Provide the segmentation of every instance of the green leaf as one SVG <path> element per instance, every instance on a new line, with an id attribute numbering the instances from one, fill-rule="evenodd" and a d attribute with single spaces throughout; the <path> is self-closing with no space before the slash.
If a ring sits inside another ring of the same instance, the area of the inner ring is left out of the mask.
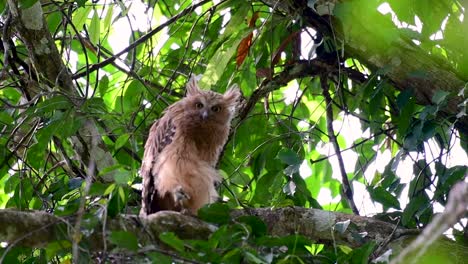
<path id="1" fill-rule="evenodd" d="M 241 249 L 236 247 L 232 249 L 223 255 L 222 262 L 220 263 L 230 263 L 234 264 L 241 263 L 242 257 L 242 253 Z"/>
<path id="2" fill-rule="evenodd" d="M 133 233 L 126 231 L 112 231 L 109 237 L 109 239 L 111 242 L 119 247 L 128 249 L 132 251 L 137 251 L 138 249 L 138 242 L 137 237 Z"/>
<path id="3" fill-rule="evenodd" d="M 184 252 L 185 249 L 183 240 L 179 239 L 174 233 L 170 232 L 164 232 L 159 235 L 159 239 L 165 243 L 179 252 Z"/>
<path id="4" fill-rule="evenodd" d="M 85 23 L 89 13 L 92 9 L 92 5 L 86 5 L 88 6 L 81 7 L 77 10 L 75 12 L 72 18 L 72 22 L 77 30 L 80 31 L 83 29 L 83 26 Z M 73 35 L 77 34 L 72 29 L 71 34 Z"/>
<path id="5" fill-rule="evenodd" d="M 236 219 L 236 220 L 240 222 L 248 224 L 251 227 L 252 231 L 252 232 L 255 236 L 260 237 L 266 235 L 267 231 L 267 227 L 265 223 L 259 218 L 255 216 L 242 216 Z"/>
<path id="6" fill-rule="evenodd" d="M 265 264 L 269 263 L 264 260 L 260 258 L 261 257 L 253 253 L 246 251 L 248 252 L 244 252 L 245 260 L 246 258 L 247 263 Z"/>
<path id="7" fill-rule="evenodd" d="M 376 242 L 369 242 L 364 245 L 360 247 L 353 250 L 350 255 L 350 262 L 348 263 L 359 263 L 364 264 L 368 263 L 368 260 L 373 252 L 376 246 Z"/>
<path id="8" fill-rule="evenodd" d="M 41 102 L 36 106 L 35 111 L 38 114 L 47 113 L 51 112 L 55 110 L 67 110 L 71 108 L 72 107 L 72 103 L 70 102 L 68 98 L 62 95 L 59 95 L 54 97 L 46 99 L 45 101 Z"/>
<path id="9" fill-rule="evenodd" d="M 384 207 L 388 208 L 392 207 L 398 209 L 400 209 L 400 205 L 398 199 L 389 192 L 380 186 L 373 189 L 369 189 L 369 192 L 372 199 L 376 201 L 381 203 Z"/>
<path id="10" fill-rule="evenodd" d="M 105 95 L 109 87 L 109 77 L 108 79 L 107 75 L 104 75 L 99 82 L 98 89 L 100 95 L 103 96 Z"/>
<path id="11" fill-rule="evenodd" d="M 282 175 L 280 172 L 276 171 L 277 172 L 268 172 L 260 177 L 257 182 L 257 185 L 255 189 L 254 196 L 252 199 L 252 202 L 261 204 L 268 205 L 268 201 L 276 194 L 272 192 L 275 189 L 271 187 L 276 186 L 275 181 L 282 179 Z"/>
<path id="12" fill-rule="evenodd" d="M 145 254 L 151 258 L 152 263 L 165 264 L 171 264 L 173 263 L 172 258 L 167 255 L 161 254 L 163 253 L 155 252 L 150 252 Z"/>
<path id="13" fill-rule="evenodd" d="M 0 1 L 0 15 L 2 15 L 6 7 L 6 1 Z"/>
<path id="14" fill-rule="evenodd" d="M 129 97 L 130 98 L 138 96 L 143 92 L 145 91 L 145 89 L 142 83 L 138 80 L 133 80 L 128 86 L 125 91 L 125 97 Z"/>
<path id="15" fill-rule="evenodd" d="M 0 122 L 1 124 L 5 124 L 7 125 L 13 123 L 14 119 L 6 112 L 2 111 L 0 113 Z"/>
<path id="16" fill-rule="evenodd" d="M 447 97 L 450 93 L 442 90 L 437 90 L 434 94 L 432 98 L 432 102 L 437 105 L 440 105 L 446 101 Z"/>
<path id="17" fill-rule="evenodd" d="M 415 217 L 417 212 L 424 211 L 429 205 L 429 200 L 426 195 L 420 195 L 410 200 L 409 204 L 406 206 L 402 216 L 402 224 L 407 227 L 409 227 L 411 222 L 413 222 L 413 218 Z"/>
<path id="18" fill-rule="evenodd" d="M 208 64 L 201 80 L 200 81 L 200 85 L 205 89 L 210 89 L 212 85 L 218 82 L 221 77 L 225 71 L 226 67 L 229 62 L 233 62 L 232 58 L 236 52 L 239 44 L 243 38 L 249 34 L 253 30 L 249 30 L 246 32 L 240 32 L 233 38 L 224 43 L 216 53 L 210 60 Z"/>
<path id="19" fill-rule="evenodd" d="M 37 2 L 39 1 L 37 0 L 19 0 L 19 8 L 22 9 L 26 9 L 31 7 Z"/>
<path id="20" fill-rule="evenodd" d="M 224 224 L 230 221 L 229 207 L 225 204 L 219 203 L 212 203 L 214 204 L 209 204 L 203 207 L 198 211 L 198 215 L 201 219 L 205 221 L 220 224 Z"/>
<path id="21" fill-rule="evenodd" d="M 128 141 L 130 137 L 130 134 L 126 133 L 122 135 L 116 140 L 114 148 L 116 149 L 114 150 L 117 150 L 123 147 Z"/>
<path id="22" fill-rule="evenodd" d="M 122 185 L 127 185 L 131 178 L 131 174 L 130 171 L 124 170 L 116 170 L 114 174 L 114 179 L 117 184 Z"/>
<path id="23" fill-rule="evenodd" d="M 240 7 L 232 16 L 224 31 L 223 36 L 230 36 L 238 32 L 239 32 L 239 30 L 243 25 L 247 26 L 248 25 L 244 22 L 247 17 L 250 7 L 249 5 L 240 5 Z"/>
<path id="24" fill-rule="evenodd" d="M 89 29 L 89 35 L 90 39 L 93 44 L 99 44 L 100 32 L 100 19 L 98 14 L 96 10 L 93 15 Z"/>
<path id="25" fill-rule="evenodd" d="M 113 13 L 114 5 L 110 4 L 112 5 L 108 5 L 108 9 L 106 15 L 104 19 L 103 26 L 104 31 L 109 31 L 111 25 Z"/>
<path id="26" fill-rule="evenodd" d="M 279 159 L 284 163 L 290 165 L 298 165 L 302 163 L 302 161 L 299 157 L 297 153 L 294 152 L 290 149 L 283 149 L 279 151 L 277 157 Z"/>

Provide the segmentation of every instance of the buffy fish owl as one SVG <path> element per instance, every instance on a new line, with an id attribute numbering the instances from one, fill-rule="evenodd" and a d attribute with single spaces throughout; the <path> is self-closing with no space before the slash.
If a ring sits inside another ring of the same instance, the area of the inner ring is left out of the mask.
<path id="1" fill-rule="evenodd" d="M 149 215 L 161 210 L 170 210 L 186 212 L 196 215 L 199 208 L 208 203 L 214 202 L 218 197 L 215 186 L 221 179 L 219 174 L 215 167 L 222 149 L 228 138 L 230 124 L 239 101 L 241 94 L 237 87 L 231 88 L 223 94 L 200 89 L 195 79 L 191 78 L 187 86 L 186 97 L 168 107 L 161 118 L 155 121 L 150 130 L 145 147 L 144 155 L 140 172 L 143 179 L 142 204 L 140 215 Z"/>

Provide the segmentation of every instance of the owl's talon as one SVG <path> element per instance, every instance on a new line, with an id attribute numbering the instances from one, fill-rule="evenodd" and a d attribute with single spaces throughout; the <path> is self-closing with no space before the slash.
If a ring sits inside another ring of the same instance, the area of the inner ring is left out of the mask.
<path id="1" fill-rule="evenodd" d="M 181 204 L 181 205 L 183 204 L 190 199 L 190 196 L 183 190 L 182 186 L 178 186 L 174 191 L 174 197 L 175 201 Z"/>

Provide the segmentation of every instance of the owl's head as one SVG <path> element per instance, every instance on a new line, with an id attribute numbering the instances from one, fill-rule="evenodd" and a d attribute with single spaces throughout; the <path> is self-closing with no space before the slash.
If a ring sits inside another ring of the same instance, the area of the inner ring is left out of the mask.
<path id="1" fill-rule="evenodd" d="M 187 85 L 187 91 L 185 100 L 184 115 L 194 121 L 207 122 L 214 122 L 220 124 L 225 124 L 230 122 L 238 104 L 241 94 L 240 89 L 236 86 L 232 87 L 223 94 L 211 91 L 200 89 L 195 79 L 192 77 Z"/>

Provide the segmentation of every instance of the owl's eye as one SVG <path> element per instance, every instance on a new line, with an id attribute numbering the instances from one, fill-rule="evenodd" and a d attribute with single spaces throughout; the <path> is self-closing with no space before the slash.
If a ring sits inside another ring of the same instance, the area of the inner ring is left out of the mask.
<path id="1" fill-rule="evenodd" d="M 202 103 L 198 102 L 198 104 L 197 102 L 195 106 L 197 106 L 195 107 L 199 109 L 203 108 L 204 105 Z"/>
<path id="2" fill-rule="evenodd" d="M 217 105 L 216 105 L 211 108 L 213 112 L 219 112 L 221 109 L 221 107 Z"/>

